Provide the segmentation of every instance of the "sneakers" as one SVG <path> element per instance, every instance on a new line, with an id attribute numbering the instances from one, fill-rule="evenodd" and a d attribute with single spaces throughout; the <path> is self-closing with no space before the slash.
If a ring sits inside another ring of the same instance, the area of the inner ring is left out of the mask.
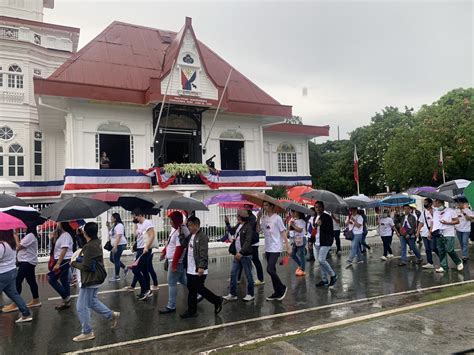
<path id="1" fill-rule="evenodd" d="M 392 254 L 388 254 L 387 257 L 389 259 L 394 258 L 394 255 Z"/>
<path id="2" fill-rule="evenodd" d="M 40 299 L 34 299 L 28 303 L 27 306 L 29 308 L 39 307 L 43 305 L 42 304 L 39 300 Z"/>
<path id="3" fill-rule="evenodd" d="M 118 321 L 120 317 L 120 312 L 114 312 L 112 313 L 111 324 L 111 329 L 112 329 L 116 328 Z"/>
<path id="4" fill-rule="evenodd" d="M 224 296 L 223 297 L 224 300 L 229 301 L 235 301 L 239 298 L 235 295 L 233 295 L 229 293 L 228 295 Z"/>
<path id="5" fill-rule="evenodd" d="M 13 312 L 18 311 L 18 308 L 15 303 L 12 303 L 8 305 L 3 307 L 2 310 L 3 313 L 9 313 Z"/>
<path id="6" fill-rule="evenodd" d="M 365 263 L 364 262 L 364 260 L 361 259 L 356 262 L 359 264 Z"/>
<path id="7" fill-rule="evenodd" d="M 335 282 L 336 284 L 338 278 L 337 275 L 333 275 L 335 276 L 331 276 L 330 281 L 328 286 L 330 287 L 335 285 Z"/>
<path id="8" fill-rule="evenodd" d="M 138 297 L 138 300 L 143 301 L 153 296 L 153 294 L 151 290 L 148 291 L 143 294 L 140 294 L 136 297 Z"/>
<path id="9" fill-rule="evenodd" d="M 92 332 L 91 332 L 87 334 L 81 334 L 73 338 L 74 343 L 75 342 L 79 342 L 84 341 L 91 340 L 95 338 L 95 334 Z"/>
<path id="10" fill-rule="evenodd" d="M 379 258 L 383 261 L 386 261 L 387 259 L 387 257 L 386 256 L 382 256 Z"/>
<path id="11" fill-rule="evenodd" d="M 324 280 L 321 281 L 314 286 L 318 287 L 324 287 L 328 285 L 328 282 Z"/>
<path id="12" fill-rule="evenodd" d="M 277 297 L 276 293 L 273 293 L 273 294 L 265 299 L 268 301 L 274 301 L 278 299 L 278 295 Z"/>
<path id="13" fill-rule="evenodd" d="M 114 276 L 110 278 L 109 277 L 109 282 L 116 282 L 120 281 L 121 277 L 120 279 L 120 276 Z"/>
<path id="14" fill-rule="evenodd" d="M 462 271 L 464 269 L 463 262 L 461 262 L 461 263 L 457 265 L 457 269 L 458 271 Z"/>
<path id="15" fill-rule="evenodd" d="M 219 303 L 215 305 L 215 313 L 216 315 L 220 313 L 222 309 L 223 303 L 223 299 L 224 298 L 220 297 L 220 301 Z"/>
<path id="16" fill-rule="evenodd" d="M 20 316 L 20 318 L 19 318 L 14 322 L 17 323 L 31 322 L 33 319 L 32 315 L 28 315 L 30 316 Z"/>
<path id="17" fill-rule="evenodd" d="M 285 288 L 283 294 L 278 297 L 277 300 L 280 301 L 284 299 L 286 295 L 288 289 L 289 288 L 285 286 Z"/>
<path id="18" fill-rule="evenodd" d="M 129 291 L 134 291 L 134 288 L 131 286 L 126 286 L 122 289 Z"/>
<path id="19" fill-rule="evenodd" d="M 252 301 L 256 298 L 254 296 L 247 294 L 243 299 L 243 301 L 248 302 Z"/>
<path id="20" fill-rule="evenodd" d="M 434 269 L 435 267 L 434 268 L 433 264 L 426 263 L 428 264 L 425 264 L 421 267 L 424 269 Z"/>
<path id="21" fill-rule="evenodd" d="M 71 300 L 70 298 L 69 298 L 65 300 L 64 299 L 62 304 L 55 306 L 55 309 L 59 311 L 64 310 L 70 308 Z"/>
<path id="22" fill-rule="evenodd" d="M 441 267 L 440 267 L 436 269 L 435 272 L 440 273 L 444 273 L 445 270 Z"/>
<path id="23" fill-rule="evenodd" d="M 176 308 L 174 309 L 170 309 L 172 308 L 164 307 L 166 308 L 159 309 L 159 314 L 167 314 L 174 313 L 176 312 Z"/>
<path id="24" fill-rule="evenodd" d="M 254 286 L 261 286 L 265 284 L 265 281 L 257 280 L 254 282 Z"/>
<path id="25" fill-rule="evenodd" d="M 159 290 L 159 286 L 157 285 L 152 285 L 150 288 L 151 291 L 155 291 Z"/>

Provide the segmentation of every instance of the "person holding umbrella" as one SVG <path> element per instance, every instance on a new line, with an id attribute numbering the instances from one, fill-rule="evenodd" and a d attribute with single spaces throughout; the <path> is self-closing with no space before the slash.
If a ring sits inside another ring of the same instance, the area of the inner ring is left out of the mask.
<path id="1" fill-rule="evenodd" d="M 438 250 L 436 244 L 436 238 L 429 235 L 429 231 L 433 221 L 433 200 L 430 198 L 424 198 L 424 208 L 418 220 L 417 236 L 422 238 L 424 244 L 426 255 L 427 263 L 422 266 L 423 269 L 434 269 L 433 256 L 433 252 L 439 256 Z"/>
<path id="2" fill-rule="evenodd" d="M 259 257 L 259 246 L 260 242 L 259 238 L 259 234 L 257 231 L 257 220 L 256 216 L 252 213 L 253 204 L 244 204 L 244 208 L 248 211 L 249 218 L 248 222 L 251 226 L 253 231 L 252 246 L 252 261 L 256 269 L 257 276 L 257 280 L 254 282 L 255 286 L 260 286 L 265 284 L 262 264 Z"/>
<path id="3" fill-rule="evenodd" d="M 50 240 L 52 244 L 52 260 L 50 260 L 50 271 L 48 274 L 48 282 L 62 298 L 62 304 L 55 307 L 58 310 L 63 310 L 69 308 L 71 303 L 70 294 L 69 274 L 70 264 L 70 260 L 73 254 L 73 247 L 74 243 L 72 237 L 73 231 L 68 222 L 59 222 L 56 231 L 50 235 Z"/>
<path id="4" fill-rule="evenodd" d="M 327 255 L 331 248 L 334 241 L 333 222 L 331 215 L 325 212 L 324 202 L 318 201 L 315 205 L 317 215 L 313 227 L 317 229 L 317 234 L 315 246 L 317 251 L 318 261 L 320 265 L 321 281 L 316 286 L 318 287 L 335 285 L 337 280 L 337 276 L 327 260 Z"/>
<path id="5" fill-rule="evenodd" d="M 459 201 L 458 204 L 458 208 L 455 210 L 459 220 L 459 222 L 456 226 L 456 234 L 459 241 L 462 252 L 462 257 L 463 261 L 467 261 L 469 258 L 469 249 L 468 251 L 469 243 L 469 236 L 471 232 L 471 222 L 474 221 L 474 213 L 469 208 L 469 204 L 465 201 Z"/>
<path id="6" fill-rule="evenodd" d="M 421 264 L 422 260 L 421 255 L 416 245 L 416 233 L 417 219 L 411 212 L 411 207 L 407 204 L 403 206 L 404 215 L 400 218 L 400 222 L 397 227 L 398 233 L 400 238 L 401 250 L 401 254 L 399 266 L 406 266 L 408 261 L 407 256 L 407 244 L 415 255 L 417 260 L 416 261 L 417 264 Z"/>
<path id="7" fill-rule="evenodd" d="M 292 251 L 292 257 L 297 264 L 297 268 L 295 274 L 297 276 L 305 276 L 305 266 L 306 230 L 306 223 L 305 216 L 301 212 L 292 210 L 291 212 L 292 218 L 289 222 L 288 231 L 288 235 L 293 244 Z"/>
<path id="8" fill-rule="evenodd" d="M 267 272 L 271 278 L 274 291 L 272 295 L 266 298 L 268 301 L 281 300 L 285 298 L 287 291 L 287 287 L 283 284 L 278 275 L 276 269 L 276 264 L 282 251 L 282 239 L 284 241 L 288 255 L 291 255 L 291 250 L 286 233 L 286 228 L 281 217 L 275 213 L 275 205 L 272 203 L 267 201 L 263 201 L 263 207 L 264 215 L 261 209 L 257 216 L 257 232 L 263 231 L 265 238 L 265 253 L 267 261 Z"/>
<path id="9" fill-rule="evenodd" d="M 23 299 L 17 291 L 15 283 L 17 271 L 16 270 L 16 247 L 13 230 L 0 230 L 0 294 L 3 292 L 11 299 L 21 312 L 21 317 L 16 320 L 16 323 L 30 322 L 33 318 Z"/>
<path id="10" fill-rule="evenodd" d="M 359 214 L 357 208 L 350 208 L 350 215 L 346 219 L 346 227 L 348 230 L 348 232 L 352 234 L 351 247 L 351 251 L 347 263 L 349 267 L 352 266 L 353 260 L 357 255 L 357 263 L 363 263 L 363 261 L 360 246 L 362 240 L 363 234 L 363 217 Z"/>
<path id="11" fill-rule="evenodd" d="M 37 227 L 28 225 L 25 236 L 20 240 L 17 234 L 14 234 L 16 244 L 18 268 L 16 280 L 16 287 L 17 291 L 21 296 L 23 279 L 24 281 L 25 277 L 29 285 L 33 300 L 26 305 L 30 308 L 35 307 L 40 307 L 41 303 L 39 299 L 38 286 L 36 281 L 35 270 L 38 260 L 38 238 L 36 228 Z M 18 307 L 12 303 L 1 310 L 6 313 L 10 312 L 17 311 Z"/>

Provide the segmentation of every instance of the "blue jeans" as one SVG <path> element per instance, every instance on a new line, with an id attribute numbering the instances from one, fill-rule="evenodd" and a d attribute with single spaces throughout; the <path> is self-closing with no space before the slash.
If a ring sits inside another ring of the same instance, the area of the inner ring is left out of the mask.
<path id="1" fill-rule="evenodd" d="M 354 234 L 351 243 L 351 251 L 348 260 L 350 264 L 357 255 L 357 260 L 362 260 L 362 256 L 360 248 L 360 246 L 363 236 L 363 234 Z"/>
<path id="2" fill-rule="evenodd" d="M 456 233 L 461 247 L 463 257 L 466 258 L 469 256 L 469 252 L 468 247 L 470 232 L 461 232 L 457 231 Z"/>
<path id="3" fill-rule="evenodd" d="M 48 281 L 49 283 L 61 297 L 64 301 L 66 299 L 70 296 L 70 292 L 69 273 L 70 269 L 69 260 L 63 260 L 62 263 L 63 266 L 60 267 L 60 271 L 59 276 L 53 272 L 48 272 Z"/>
<path id="4" fill-rule="evenodd" d="M 305 254 L 306 242 L 306 238 L 303 238 L 304 242 L 302 246 L 297 246 L 293 243 L 292 257 L 293 259 L 302 270 L 303 271 L 305 271 L 305 260 L 306 262 Z"/>
<path id="5" fill-rule="evenodd" d="M 322 280 L 325 281 L 329 281 L 330 277 L 335 276 L 336 274 L 330 265 L 327 260 L 327 256 L 332 247 L 330 246 L 315 246 L 315 249 L 318 260 L 320 267 L 320 271 Z"/>
<path id="6" fill-rule="evenodd" d="M 4 273 L 0 273 L 0 295 L 3 291 L 16 305 L 24 317 L 28 316 L 31 314 L 26 305 L 24 301 L 20 295 L 17 291 L 16 286 L 16 279 L 17 273 L 16 268 L 12 270 Z"/>
<path id="7" fill-rule="evenodd" d="M 178 282 L 185 287 L 187 286 L 187 282 L 186 275 L 184 268 L 183 263 L 178 263 L 177 270 L 175 273 L 171 269 L 172 260 L 169 260 L 168 279 L 167 277 L 168 285 L 168 294 L 169 292 L 167 307 L 169 309 L 176 309 L 176 301 L 178 290 L 177 284 Z"/>
<path id="8" fill-rule="evenodd" d="M 109 257 L 110 261 L 115 264 L 115 275 L 116 277 L 120 276 L 120 268 L 121 268 L 125 269 L 125 265 L 121 262 L 121 256 L 123 252 L 125 249 L 126 245 L 118 245 L 115 253 L 111 251 Z"/>
<path id="9" fill-rule="evenodd" d="M 422 258 L 419 251 L 416 245 L 416 239 L 413 235 L 413 237 L 406 238 L 402 236 L 400 237 L 401 251 L 401 255 L 400 259 L 402 263 L 406 263 L 408 259 L 407 256 L 407 245 L 408 245 L 415 255 L 418 260 Z"/>
<path id="10" fill-rule="evenodd" d="M 112 318 L 113 312 L 98 299 L 98 288 L 80 288 L 79 294 L 77 302 L 76 307 L 81 325 L 83 334 L 88 334 L 92 332 L 90 311 L 91 309 L 105 318 L 109 320 Z"/>
<path id="11" fill-rule="evenodd" d="M 252 256 L 242 256 L 239 262 L 234 259 L 232 265 L 231 276 L 230 289 L 230 293 L 235 296 L 237 293 L 237 280 L 239 272 L 243 267 L 247 280 L 247 294 L 254 296 L 254 284 L 252 272 Z"/>
<path id="12" fill-rule="evenodd" d="M 436 238 L 434 237 L 430 240 L 426 237 L 422 237 L 426 253 L 427 263 L 433 265 L 433 259 L 432 255 L 433 251 L 436 255 L 440 256 L 439 255 L 436 243 Z"/>

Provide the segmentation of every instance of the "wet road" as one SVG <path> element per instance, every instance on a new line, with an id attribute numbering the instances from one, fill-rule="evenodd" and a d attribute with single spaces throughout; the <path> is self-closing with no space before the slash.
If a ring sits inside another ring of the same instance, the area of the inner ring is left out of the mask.
<path id="1" fill-rule="evenodd" d="M 14 320 L 18 315 L 14 313 L 0 315 L 0 354 L 54 354 L 149 337 L 181 332 L 205 327 L 220 326 L 237 322 L 260 318 L 277 314 L 370 297 L 471 280 L 474 273 L 474 262 L 467 263 L 463 272 L 451 270 L 443 275 L 437 274 L 430 270 L 424 270 L 412 263 L 406 267 L 398 267 L 398 258 L 387 262 L 380 262 L 381 248 L 377 246 L 368 257 L 367 263 L 355 265 L 349 269 L 345 269 L 346 254 L 341 257 L 331 256 L 330 261 L 339 276 L 339 281 L 333 290 L 315 288 L 314 284 L 319 280 L 318 264 L 310 265 L 306 278 L 298 278 L 294 276 L 295 265 L 291 260 L 288 266 L 279 266 L 279 273 L 289 289 L 286 298 L 281 302 L 267 302 L 264 298 L 272 293 L 270 278 L 266 278 L 267 284 L 256 288 L 256 300 L 252 304 L 239 301 L 226 304 L 218 317 L 214 316 L 213 306 L 205 301 L 198 305 L 198 318 L 183 320 L 178 315 L 186 309 L 186 292 L 181 288 L 178 294 L 178 312 L 170 315 L 158 315 L 158 308 L 165 307 L 167 300 L 167 286 L 162 286 L 148 302 L 138 302 L 132 293 L 120 290 L 127 284 L 123 280 L 117 283 L 105 283 L 101 288 L 100 299 L 112 309 L 123 313 L 117 329 L 111 330 L 108 322 L 93 314 L 93 326 L 96 336 L 95 340 L 78 344 L 72 342 L 72 338 L 80 332 L 81 328 L 74 308 L 58 313 L 54 308 L 58 300 L 47 300 L 57 296 L 47 283 L 46 275 L 38 275 L 40 294 L 43 304 L 41 308 L 33 310 L 34 320 L 29 324 L 15 325 Z M 228 280 L 231 264 L 231 258 L 226 256 L 211 258 L 210 271 L 206 285 L 217 294 L 228 294 Z M 195 341 L 193 337 L 176 335 L 173 352 L 194 349 L 189 344 L 185 345 L 187 339 Z M 289 330 L 299 327 L 300 316 L 285 317 L 285 327 Z M 224 332 L 220 335 L 209 331 L 209 337 L 203 337 L 200 345 L 209 344 L 209 349 L 216 341 L 213 336 L 229 336 Z M 161 264 L 156 264 L 160 285 L 166 283 L 166 275 Z M 258 320 L 247 325 L 244 336 L 252 337 L 252 326 L 257 327 Z M 338 307 L 342 317 L 351 315 L 351 307 Z M 273 332 L 272 322 L 267 322 L 260 331 Z M 25 283 L 23 293 L 26 300 L 30 300 L 29 287 Z M 245 281 L 238 289 L 240 297 L 245 295 Z M 474 248 L 470 247 L 471 259 L 474 259 Z M 137 354 L 142 346 L 137 344 Z M 277 324 L 282 319 L 276 319 Z M 133 349 L 133 343 L 128 349 Z"/>

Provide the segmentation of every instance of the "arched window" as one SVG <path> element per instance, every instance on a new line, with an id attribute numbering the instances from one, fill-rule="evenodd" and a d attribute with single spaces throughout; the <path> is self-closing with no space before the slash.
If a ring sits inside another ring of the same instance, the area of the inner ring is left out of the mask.
<path id="1" fill-rule="evenodd" d="M 12 88 L 21 89 L 23 88 L 23 75 L 22 70 L 19 65 L 13 64 L 9 66 L 8 73 L 8 88 Z"/>
<path id="2" fill-rule="evenodd" d="M 17 143 L 15 143 L 9 146 L 8 154 L 9 176 L 24 176 L 24 151 L 22 146 Z"/>
<path id="3" fill-rule="evenodd" d="M 297 173 L 297 160 L 296 151 L 293 145 L 286 143 L 282 143 L 278 146 L 277 150 L 278 168 L 278 172 L 285 173 Z"/>
<path id="4" fill-rule="evenodd" d="M 220 143 L 221 165 L 221 170 L 246 170 L 245 147 L 245 139 L 243 134 L 234 129 L 230 129 L 220 134 Z"/>
<path id="5" fill-rule="evenodd" d="M 236 130 L 232 129 L 224 132 L 220 134 L 220 139 L 233 140 L 244 140 L 244 135 Z"/>
<path id="6" fill-rule="evenodd" d="M 8 141 L 9 140 L 13 138 L 14 134 L 13 130 L 9 127 L 7 126 L 4 126 L 0 127 L 0 140 Z"/>
<path id="7" fill-rule="evenodd" d="M 0 177 L 2 177 L 4 173 L 4 168 L 3 170 L 4 165 L 3 156 L 3 148 L 4 147 L 0 146 Z"/>

